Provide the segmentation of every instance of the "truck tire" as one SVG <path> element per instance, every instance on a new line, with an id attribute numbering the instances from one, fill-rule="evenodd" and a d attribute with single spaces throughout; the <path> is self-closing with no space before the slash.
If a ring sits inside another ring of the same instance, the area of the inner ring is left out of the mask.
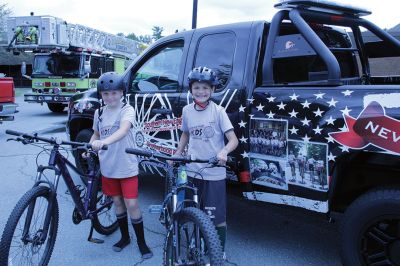
<path id="1" fill-rule="evenodd" d="M 58 113 L 62 113 L 64 111 L 65 107 L 65 105 L 60 103 L 47 103 L 49 109 L 53 112 Z"/>
<path id="2" fill-rule="evenodd" d="M 341 244 L 341 253 L 342 261 L 345 266 L 366 265 L 400 265 L 400 188 L 395 188 L 385 189 L 381 188 L 366 193 L 354 201 L 346 211 L 342 221 L 341 234 L 342 239 Z"/>
<path id="3" fill-rule="evenodd" d="M 93 130 L 89 129 L 82 129 L 77 135 L 75 141 L 78 142 L 89 142 L 91 137 L 93 134 Z M 80 172 L 85 173 L 87 173 L 88 166 L 87 165 L 87 161 L 82 158 L 81 154 L 75 153 L 75 160 L 76 166 Z M 80 177 L 82 181 L 86 186 L 87 184 L 87 178 L 81 175 L 80 176 Z"/>

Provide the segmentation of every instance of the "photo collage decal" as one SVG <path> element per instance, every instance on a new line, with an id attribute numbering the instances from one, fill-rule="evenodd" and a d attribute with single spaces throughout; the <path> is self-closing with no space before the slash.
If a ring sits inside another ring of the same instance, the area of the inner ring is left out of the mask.
<path id="1" fill-rule="evenodd" d="M 306 141 L 288 140 L 288 120 L 282 120 L 259 118 L 252 118 L 250 126 L 250 153 L 248 154 L 250 159 L 250 171 L 253 184 L 256 184 L 277 189 L 288 190 L 288 185 L 295 185 L 315 190 L 324 191 L 328 190 L 328 178 L 327 168 L 328 146 L 326 143 L 321 143 Z"/>
<path id="2" fill-rule="evenodd" d="M 288 185 L 286 175 L 286 165 L 288 152 L 287 147 L 287 121 L 257 118 L 259 119 L 251 119 L 250 130 L 250 151 L 249 155 L 250 159 L 250 171 L 253 183 L 279 189 L 288 190 Z"/>

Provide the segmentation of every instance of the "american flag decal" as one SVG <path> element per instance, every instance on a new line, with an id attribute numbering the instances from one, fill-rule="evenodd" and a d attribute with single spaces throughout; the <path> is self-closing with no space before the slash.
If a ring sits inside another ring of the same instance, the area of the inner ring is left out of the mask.
<path id="1" fill-rule="evenodd" d="M 376 98 L 389 91 L 383 89 L 371 91 L 355 86 L 350 85 L 341 87 L 305 88 L 258 88 L 247 101 L 248 106 L 243 104 L 239 108 L 239 113 L 243 114 L 243 119 L 238 122 L 238 127 L 241 131 L 241 135 L 237 136 L 242 144 L 248 143 L 248 150 L 241 151 L 242 158 L 250 158 L 250 168 L 258 167 L 261 163 L 253 160 L 264 160 L 263 166 L 275 161 L 277 165 L 282 164 L 282 158 L 274 158 L 274 153 L 269 154 L 269 141 L 278 137 L 271 137 L 265 127 L 278 128 L 277 122 L 261 122 L 267 125 L 254 128 L 251 124 L 252 121 L 287 121 L 287 137 L 285 145 L 287 154 L 285 165 L 282 170 L 285 174 L 287 183 L 299 185 L 307 179 L 311 180 L 309 184 L 301 186 L 311 188 L 316 184 L 318 190 L 328 190 L 327 181 L 314 182 L 313 176 L 318 175 L 317 170 L 319 161 L 323 160 L 326 167 L 326 179 L 329 174 L 329 166 L 333 165 L 338 157 L 355 149 L 361 149 L 348 144 L 351 142 L 334 140 L 335 135 L 353 131 L 346 122 L 345 117 L 357 118 L 366 107 L 366 95 Z M 394 141 L 400 141 L 400 132 L 396 132 L 393 128 L 389 131 L 379 128 L 374 124 L 369 127 L 377 135 L 381 134 L 380 138 L 389 137 Z M 373 151 L 388 152 L 388 146 L 380 145 L 367 145 L 369 141 L 365 140 L 361 148 Z M 320 155 L 326 151 L 325 159 L 319 159 L 314 156 L 306 155 L 306 151 L 314 150 Z M 384 118 L 395 120 L 386 109 L 386 114 L 382 114 Z M 295 167 L 289 162 L 292 155 L 296 159 Z M 277 128 L 274 134 L 283 135 Z M 255 169 L 249 169 L 254 174 Z M 304 170 L 301 169 L 304 162 Z M 263 156 L 266 152 L 268 156 Z"/>
<path id="2" fill-rule="evenodd" d="M 288 139 L 297 140 L 307 142 L 311 141 L 325 143 L 329 144 L 328 160 L 333 161 L 342 152 L 349 152 L 350 148 L 344 145 L 338 145 L 333 138 L 328 135 L 333 132 L 347 131 L 347 126 L 343 119 L 343 115 L 355 115 L 362 110 L 362 95 L 358 95 L 357 91 L 348 89 L 342 90 L 337 88 L 330 90 L 315 90 L 306 88 L 302 89 L 291 90 L 291 94 L 285 87 L 284 91 L 277 90 L 276 93 L 257 93 L 254 95 L 253 112 L 257 117 L 264 117 L 278 119 L 283 119 L 288 121 Z M 355 103 L 354 99 L 357 99 Z"/>

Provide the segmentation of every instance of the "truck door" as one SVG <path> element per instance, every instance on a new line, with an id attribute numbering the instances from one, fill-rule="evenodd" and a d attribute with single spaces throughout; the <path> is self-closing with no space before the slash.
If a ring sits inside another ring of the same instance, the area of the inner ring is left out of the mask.
<path id="1" fill-rule="evenodd" d="M 131 69 L 129 75 L 129 89 L 128 98 L 135 111 L 135 140 L 138 148 L 147 148 L 171 155 L 175 150 L 179 140 L 179 130 L 181 123 L 181 111 L 182 107 L 179 100 L 181 93 L 183 75 L 182 71 L 186 56 L 186 45 L 184 39 L 177 39 L 162 43 L 145 53 Z"/>
<path id="2" fill-rule="evenodd" d="M 242 136 L 238 133 L 239 108 L 241 99 L 245 98 L 243 91 L 243 84 L 244 66 L 246 65 L 247 45 L 251 24 L 243 24 L 240 26 L 228 26 L 197 29 L 193 35 L 186 65 L 185 78 L 194 67 L 204 66 L 212 69 L 216 72 L 219 82 L 212 96 L 212 100 L 217 104 L 225 108 L 227 114 L 230 119 L 238 137 Z M 188 82 L 186 78 L 184 80 L 184 97 L 182 100 L 185 105 L 192 102 L 192 98 L 188 88 Z M 229 155 L 236 158 L 240 151 L 237 149 Z M 242 167 L 242 161 L 239 160 L 235 165 L 238 169 Z M 229 179 L 237 181 L 237 176 L 228 174 Z"/>

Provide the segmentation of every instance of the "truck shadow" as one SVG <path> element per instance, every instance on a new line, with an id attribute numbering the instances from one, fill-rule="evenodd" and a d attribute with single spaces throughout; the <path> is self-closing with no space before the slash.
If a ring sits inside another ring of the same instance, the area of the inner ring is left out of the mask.
<path id="1" fill-rule="evenodd" d="M 49 112 L 37 113 L 36 112 L 35 117 L 64 117 L 62 116 L 67 117 L 68 113 L 69 112 L 65 111 L 59 113 L 48 111 Z"/>
<path id="2" fill-rule="evenodd" d="M 264 265 L 340 265 L 338 248 L 339 242 L 338 223 L 329 223 L 324 215 L 292 207 L 275 205 L 261 202 L 247 200 L 240 196 L 240 188 L 229 186 L 227 200 L 227 213 L 228 237 L 226 246 L 228 262 L 239 265 L 259 265 L 262 260 Z M 145 196 L 140 197 L 140 204 L 143 211 L 147 211 L 148 204 L 159 204 L 163 197 L 164 186 L 163 177 L 156 175 L 149 175 L 140 175 L 139 188 L 139 193 Z M 244 251 L 249 255 L 241 255 Z"/>
<path id="3" fill-rule="evenodd" d="M 339 242 L 338 233 L 338 223 L 328 223 L 326 216 L 316 213 L 293 207 L 283 206 L 248 200 L 235 194 L 229 193 L 227 200 L 227 220 L 229 231 L 228 249 L 232 249 L 231 253 L 240 252 L 239 246 L 246 248 L 260 251 L 259 259 L 269 261 L 273 264 L 278 263 L 282 265 L 299 265 L 340 265 L 339 261 L 338 246 Z M 257 265 L 256 262 L 247 261 L 239 257 L 238 264 Z M 230 247 L 232 242 L 241 244 Z M 275 258 L 271 260 L 271 255 Z"/>

